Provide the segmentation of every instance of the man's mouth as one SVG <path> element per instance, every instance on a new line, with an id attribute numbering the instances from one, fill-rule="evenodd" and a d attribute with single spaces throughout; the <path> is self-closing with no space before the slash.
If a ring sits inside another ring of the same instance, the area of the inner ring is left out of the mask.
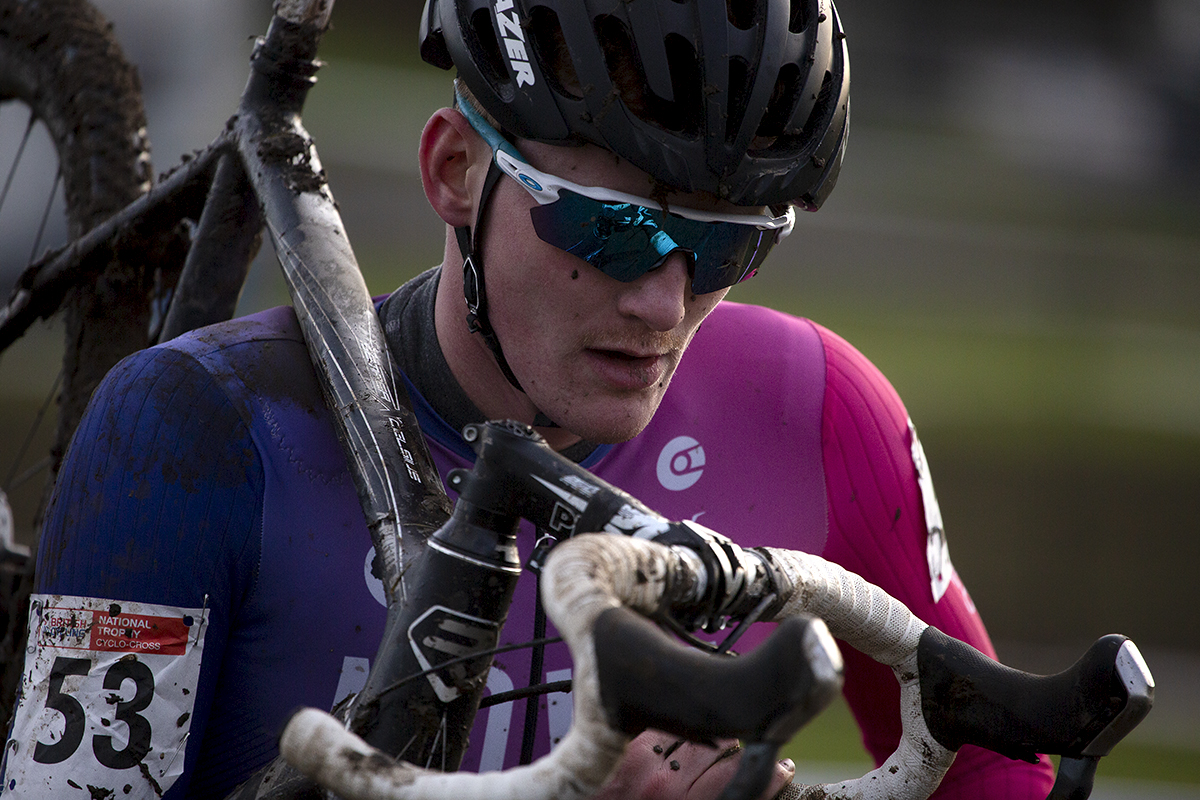
<path id="1" fill-rule="evenodd" d="M 608 350 L 600 349 L 599 352 L 614 359 L 632 362 L 647 361 L 660 357 L 660 354 L 655 353 L 641 354 L 619 350 Z"/>
<path id="2" fill-rule="evenodd" d="M 597 371 L 605 381 L 621 389 L 644 389 L 659 383 L 666 376 L 669 360 L 666 354 L 650 351 L 642 352 L 623 349 L 589 348 L 586 352 L 591 356 Z"/>

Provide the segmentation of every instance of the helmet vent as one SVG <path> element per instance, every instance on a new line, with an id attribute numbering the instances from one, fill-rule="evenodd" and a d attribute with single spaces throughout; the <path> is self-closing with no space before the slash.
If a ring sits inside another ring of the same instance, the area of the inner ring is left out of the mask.
<path id="1" fill-rule="evenodd" d="M 694 137 L 698 135 L 703 108 L 699 62 L 695 50 L 686 38 L 677 34 L 667 34 L 663 43 L 674 96 L 673 101 L 658 97 L 649 90 L 643 64 L 638 55 L 629 31 L 620 19 L 611 15 L 602 15 L 595 18 L 594 23 L 597 38 L 603 50 L 610 79 L 620 100 L 634 116 L 677 134 Z"/>
<path id="2" fill-rule="evenodd" d="M 551 9 L 544 6 L 535 6 L 530 13 L 530 22 L 525 28 L 531 40 L 548 83 L 558 93 L 573 100 L 580 100 L 583 96 L 582 86 L 567 47 L 564 34 L 557 14 Z"/>
<path id="3" fill-rule="evenodd" d="M 811 0 L 792 0 L 791 5 L 789 24 L 789 31 L 794 34 L 803 32 L 807 29 L 811 21 L 812 16 L 811 9 Z"/>
<path id="4" fill-rule="evenodd" d="M 666 102 L 656 97 L 653 113 L 647 117 L 664 128 L 692 137 L 698 136 L 701 126 L 701 117 L 704 106 L 701 88 L 703 82 L 698 57 L 692 44 L 686 37 L 676 34 L 668 34 L 664 41 L 674 97 L 674 102 Z"/>
<path id="5" fill-rule="evenodd" d="M 800 69 L 794 64 L 788 63 L 781 68 L 765 113 L 760 123 L 751 146 L 755 150 L 767 150 L 776 147 L 778 139 L 788 133 L 784 128 L 794 112 L 799 94 L 802 87 Z"/>
<path id="6" fill-rule="evenodd" d="M 750 72 L 747 62 L 743 59 L 735 56 L 730 58 L 728 63 L 729 73 L 725 128 L 726 134 L 726 142 L 732 144 L 737 137 L 742 125 L 748 103 Z"/>
<path id="7" fill-rule="evenodd" d="M 837 98 L 833 90 L 833 75 L 827 70 L 824 75 L 822 83 L 814 106 L 800 134 L 800 142 L 808 142 L 813 139 L 814 148 L 823 138 L 817 135 L 827 124 L 833 113 Z"/>
<path id="8" fill-rule="evenodd" d="M 742 30 L 748 30 L 760 23 L 763 17 L 764 11 L 763 3 L 750 0 L 726 0 L 727 16 L 729 23 Z"/>
<path id="9" fill-rule="evenodd" d="M 471 50 L 473 60 L 478 66 L 481 73 L 496 93 L 507 102 L 515 93 L 491 20 L 491 10 L 486 7 L 476 10 L 471 16 L 471 24 L 469 29 L 476 35 L 466 37 L 468 46 Z"/>

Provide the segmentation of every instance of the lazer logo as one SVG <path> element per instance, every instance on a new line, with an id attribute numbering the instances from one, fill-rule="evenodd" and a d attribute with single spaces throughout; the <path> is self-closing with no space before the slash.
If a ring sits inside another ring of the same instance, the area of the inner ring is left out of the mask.
<path id="1" fill-rule="evenodd" d="M 514 74 L 518 87 L 535 84 L 535 77 L 530 64 L 525 44 L 525 37 L 514 8 L 514 0 L 496 0 L 494 7 L 498 29 L 508 58 L 510 68 Z"/>
<path id="2" fill-rule="evenodd" d="M 704 449 L 696 439 L 686 436 L 679 436 L 669 441 L 660 454 L 656 465 L 657 477 L 664 488 L 674 491 L 680 491 L 691 487 L 701 478 L 705 464 L 705 456 Z"/>

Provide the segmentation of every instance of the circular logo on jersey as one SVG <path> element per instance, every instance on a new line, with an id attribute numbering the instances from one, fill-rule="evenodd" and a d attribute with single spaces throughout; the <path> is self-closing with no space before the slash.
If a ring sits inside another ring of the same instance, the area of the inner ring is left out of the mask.
<path id="1" fill-rule="evenodd" d="M 669 441 L 660 454 L 657 463 L 657 476 L 662 486 L 668 490 L 679 491 L 689 488 L 697 482 L 702 474 L 705 463 L 705 456 L 703 448 L 695 438 L 687 436 L 679 436 Z"/>
<path id="2" fill-rule="evenodd" d="M 383 584 L 381 578 L 378 577 L 379 569 L 375 564 L 376 556 L 375 548 L 372 546 L 367 551 L 365 560 L 364 569 L 365 582 L 372 596 L 382 606 L 386 608 L 386 598 Z"/>

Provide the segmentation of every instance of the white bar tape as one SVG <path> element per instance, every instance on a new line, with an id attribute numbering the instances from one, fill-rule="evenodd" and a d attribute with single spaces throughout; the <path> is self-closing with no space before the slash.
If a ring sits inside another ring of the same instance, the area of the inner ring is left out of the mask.
<path id="1" fill-rule="evenodd" d="M 880 662 L 894 667 L 915 651 L 921 635 L 928 626 L 909 611 L 907 607 L 879 587 L 868 582 L 858 575 L 815 555 L 776 548 L 764 548 L 772 561 L 793 585 L 789 588 L 780 587 L 785 603 L 779 618 L 806 613 L 824 618 L 833 635 Z"/>
<path id="2" fill-rule="evenodd" d="M 805 612 L 823 618 L 833 635 L 892 669 L 900 683 L 902 735 L 898 748 L 881 767 L 857 779 L 836 784 L 809 787 L 796 798 L 810 800 L 925 800 L 937 787 L 954 759 L 954 753 L 940 745 L 929 731 L 922 713 L 916 651 L 921 635 L 928 626 L 909 611 L 906 606 L 860 576 L 819 557 L 800 552 L 767 548 L 771 559 L 793 585 L 780 590 L 786 601 L 777 619 Z"/>
<path id="3" fill-rule="evenodd" d="M 623 751 L 627 739 L 620 737 L 606 749 L 601 742 L 570 742 L 574 729 L 552 754 L 530 765 L 492 773 L 442 773 L 394 761 L 368 745 L 328 714 L 314 709 L 304 709 L 296 714 L 285 728 L 279 745 L 286 759 L 311 778 L 346 800 L 508 800 L 582 800 L 594 794 Z"/>

